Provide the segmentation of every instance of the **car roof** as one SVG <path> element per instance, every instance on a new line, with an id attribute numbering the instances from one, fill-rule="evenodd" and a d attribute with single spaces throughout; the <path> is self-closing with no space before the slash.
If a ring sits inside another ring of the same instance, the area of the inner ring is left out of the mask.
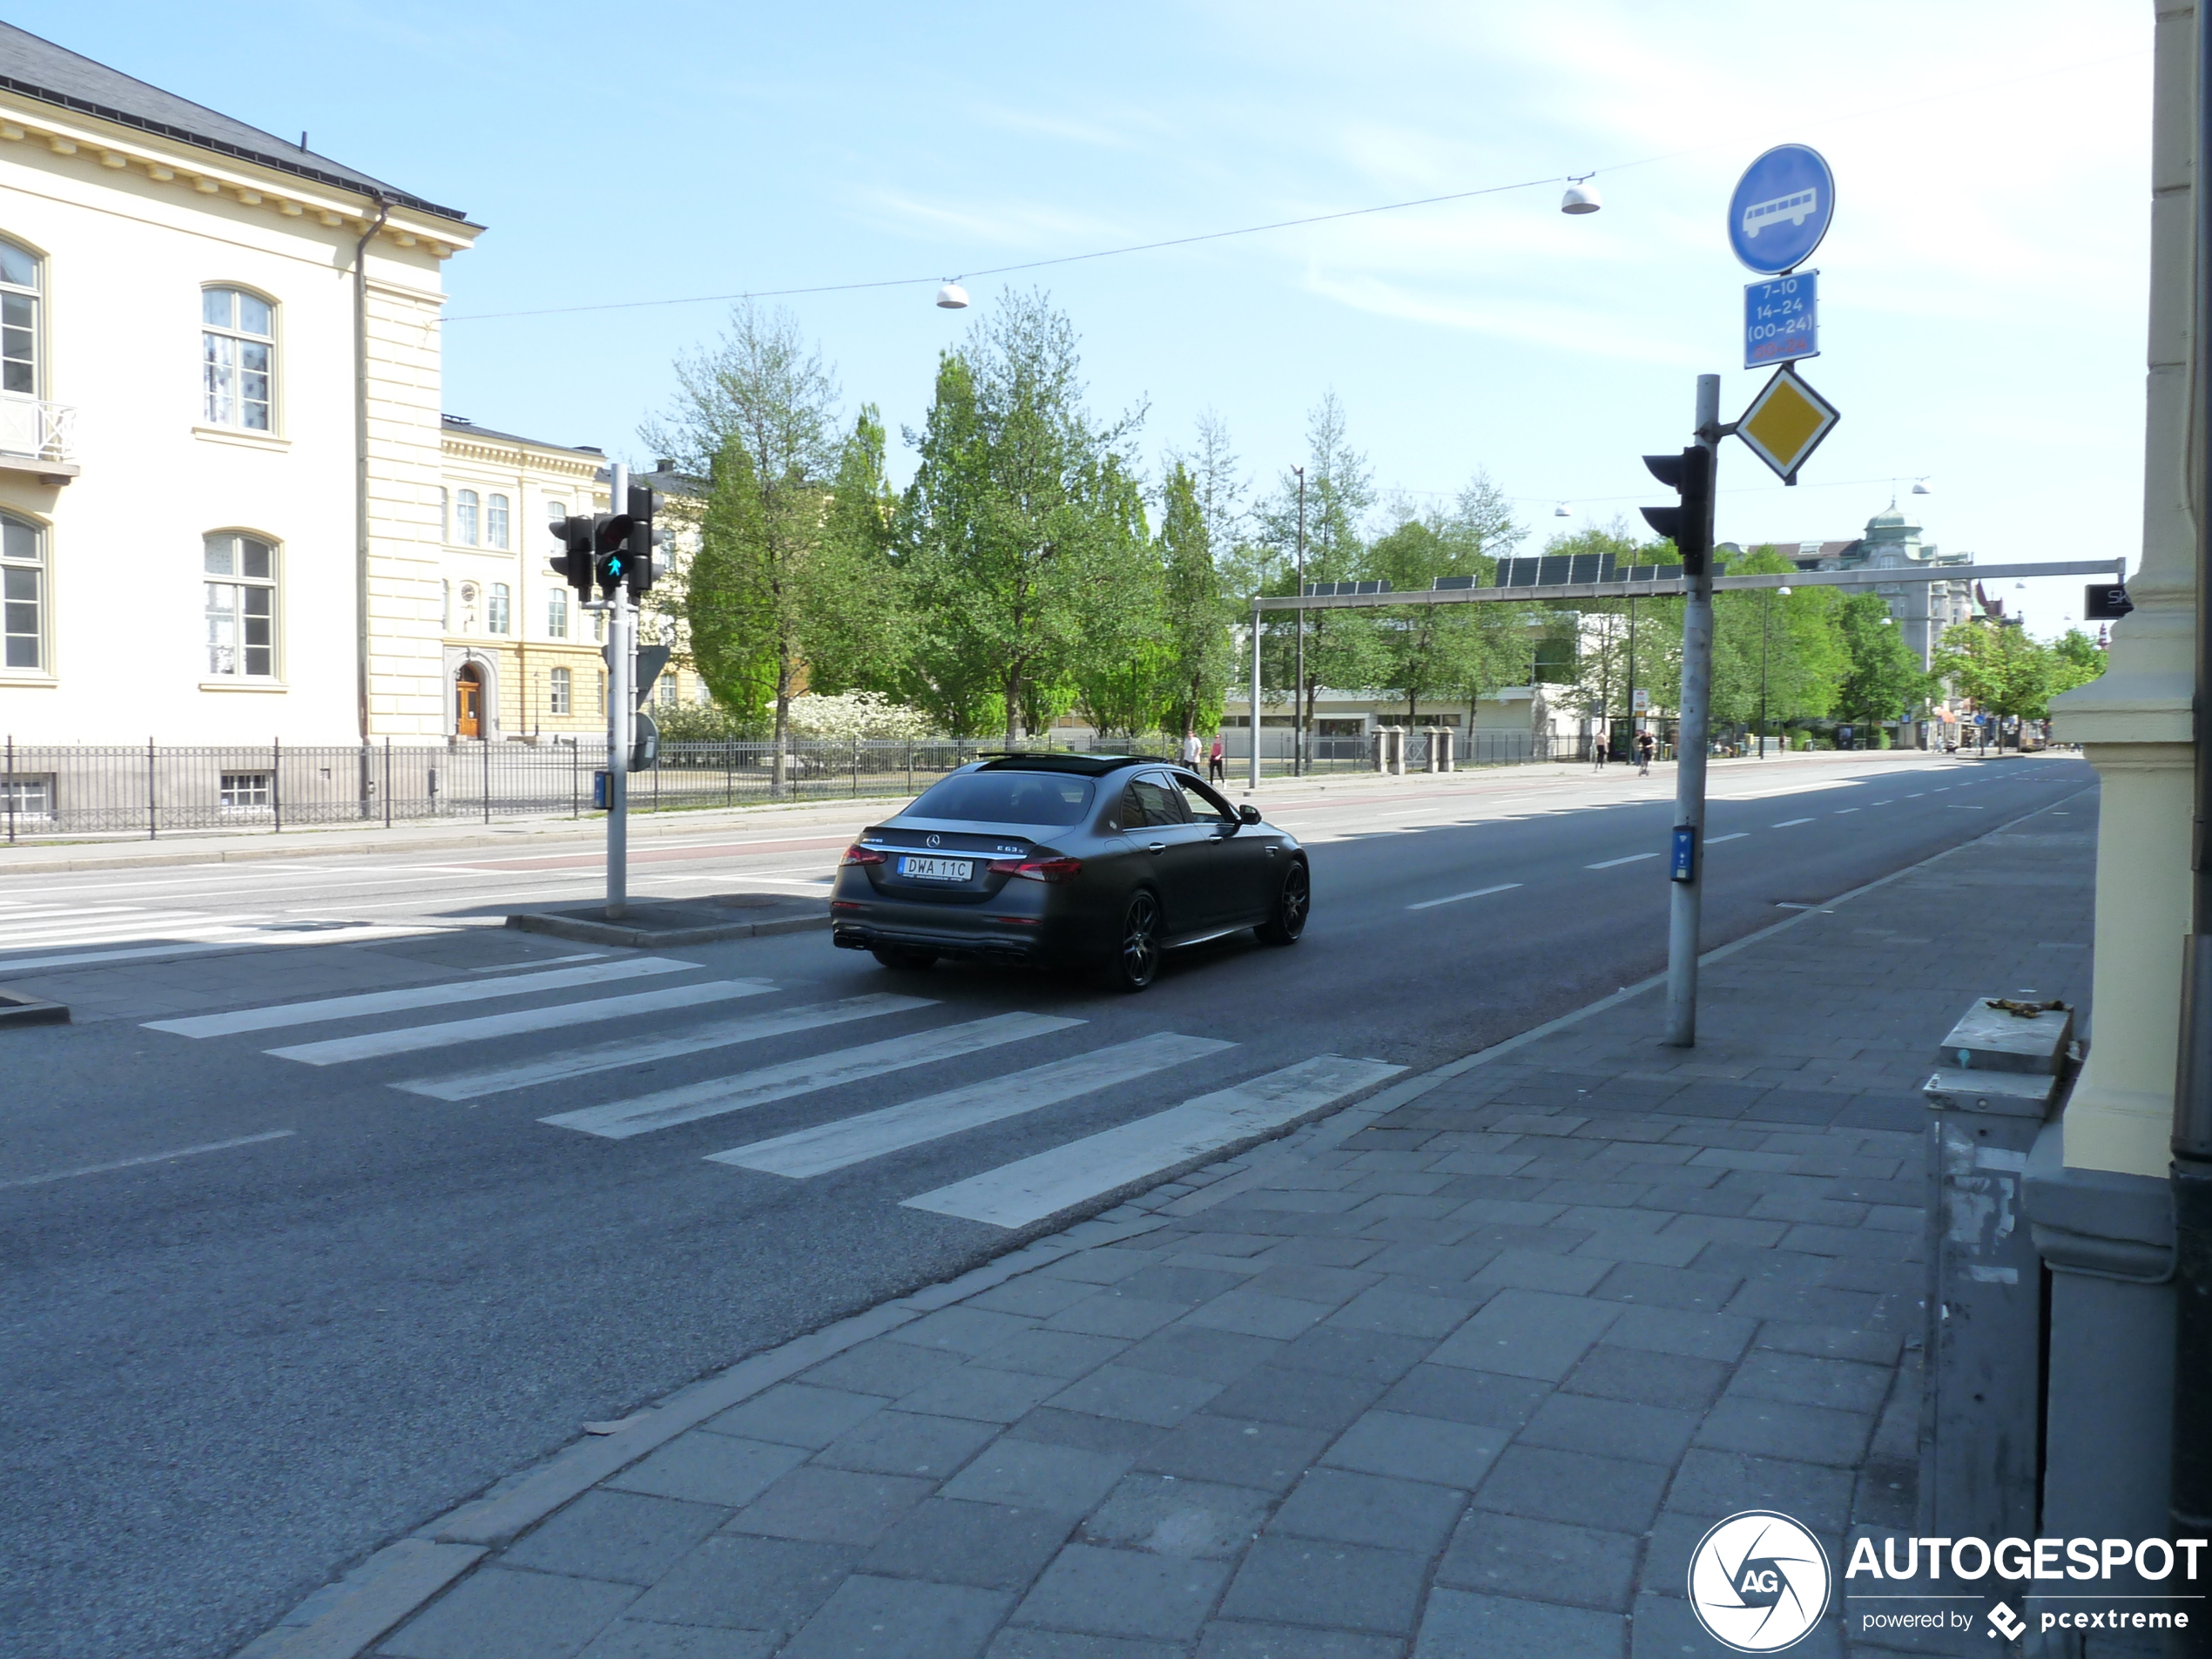
<path id="1" fill-rule="evenodd" d="M 1136 765 L 1177 764 L 1163 757 L 1146 755 L 1116 755 L 1054 752 L 1028 754 L 1009 752 L 981 761 L 977 770 L 1075 773 L 1095 777 Z"/>

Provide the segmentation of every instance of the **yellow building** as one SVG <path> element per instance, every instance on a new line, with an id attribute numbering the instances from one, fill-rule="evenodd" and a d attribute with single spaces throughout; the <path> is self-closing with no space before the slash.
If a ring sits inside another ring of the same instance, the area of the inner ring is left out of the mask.
<path id="1" fill-rule="evenodd" d="M 587 610 L 549 562 L 558 548 L 546 527 L 551 518 L 608 509 L 608 463 L 597 448 L 547 442 L 482 427 L 462 416 L 442 418 L 443 473 L 439 496 L 441 540 L 439 596 L 446 699 L 442 732 L 452 738 L 535 741 L 605 732 L 604 613 Z M 671 663 L 652 690 L 657 705 L 705 699 L 696 672 Z M 664 575 L 652 597 L 664 604 L 672 598 L 686 534 L 680 506 L 663 516 L 679 538 L 676 556 L 660 561 Z M 682 482 L 664 469 L 634 481 L 665 490 Z M 641 638 L 651 644 L 663 620 L 651 610 L 642 620 Z"/>

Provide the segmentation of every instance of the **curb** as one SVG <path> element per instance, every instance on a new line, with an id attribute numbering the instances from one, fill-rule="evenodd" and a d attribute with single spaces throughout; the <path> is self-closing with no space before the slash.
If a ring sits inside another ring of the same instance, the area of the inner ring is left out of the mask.
<path id="1" fill-rule="evenodd" d="M 1008 1237 L 1008 1247 L 955 1277 L 886 1301 L 737 1362 L 635 1413 L 615 1433 L 579 1440 L 374 1554 L 334 1584 L 307 1598 L 285 1621 L 236 1653 L 233 1659 L 354 1659 L 438 1595 L 483 1557 L 604 1480 L 705 1420 L 853 1346 L 1078 1251 L 1141 1236 L 1258 1185 L 1286 1165 L 1337 1145 L 1394 1109 L 1470 1071 L 1664 984 L 1663 972 L 1413 1077 L 1399 1079 L 1348 1105 L 1332 1107 L 1217 1150 L 1177 1171 L 1149 1178 Z M 2099 788 L 2093 783 L 1950 847 L 1700 954 L 1700 967 L 1717 961 Z M 1173 1184 L 1193 1170 L 1233 1162 L 1257 1150 L 1244 1166 L 1140 1215 L 1115 1218 L 1131 1193 Z"/>
<path id="2" fill-rule="evenodd" d="M 0 988 L 0 1028 L 71 1023 L 71 1011 L 66 1005 L 48 1001 L 30 994 Z"/>
<path id="3" fill-rule="evenodd" d="M 667 929 L 634 927 L 554 913 L 517 913 L 507 916 L 505 926 L 520 931 L 552 935 L 576 941 L 631 948 L 680 947 L 751 937 L 767 936 L 828 929 L 830 917 L 793 917 L 765 921 L 723 923 L 695 927 Z"/>

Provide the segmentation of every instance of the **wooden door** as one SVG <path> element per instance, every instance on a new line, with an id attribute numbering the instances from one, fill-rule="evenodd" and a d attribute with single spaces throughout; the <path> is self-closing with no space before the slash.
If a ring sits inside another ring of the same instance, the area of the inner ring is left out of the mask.
<path id="1" fill-rule="evenodd" d="M 477 738 L 482 735 L 481 678 L 473 666 L 464 666 L 456 676 L 456 734 L 462 738 Z"/>

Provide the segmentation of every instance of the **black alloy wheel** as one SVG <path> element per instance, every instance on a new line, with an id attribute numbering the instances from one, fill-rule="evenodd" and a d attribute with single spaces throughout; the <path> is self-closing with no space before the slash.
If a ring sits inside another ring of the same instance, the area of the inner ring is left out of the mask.
<path id="1" fill-rule="evenodd" d="M 1271 919 L 1254 930 L 1260 942 L 1272 946 L 1286 946 L 1295 943 L 1302 934 L 1311 908 L 1310 876 L 1305 864 L 1294 861 L 1286 872 Z"/>
<path id="2" fill-rule="evenodd" d="M 905 971 L 921 971 L 930 968 L 938 958 L 934 952 L 893 947 L 880 947 L 873 949 L 872 953 L 879 963 L 886 968 Z"/>
<path id="3" fill-rule="evenodd" d="M 1108 972 L 1113 988 L 1130 993 L 1144 990 L 1157 976 L 1163 954 L 1159 936 L 1160 913 L 1157 899 L 1150 891 L 1139 890 L 1130 897 L 1123 914 L 1116 953 Z"/>

